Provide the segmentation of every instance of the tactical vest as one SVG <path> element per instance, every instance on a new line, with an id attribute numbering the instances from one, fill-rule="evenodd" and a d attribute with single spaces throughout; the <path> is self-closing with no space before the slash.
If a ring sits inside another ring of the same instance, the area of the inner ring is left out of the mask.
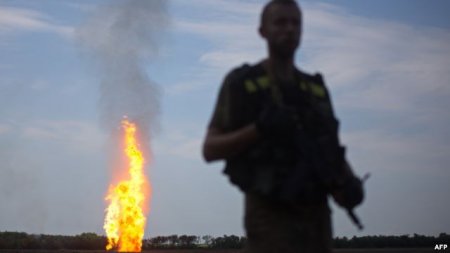
<path id="1" fill-rule="evenodd" d="M 252 66 L 244 65 L 236 69 L 231 72 L 232 80 L 233 89 L 244 94 L 246 101 L 244 108 L 240 108 L 239 117 L 232 122 L 232 129 L 228 130 L 235 130 L 239 128 L 255 121 L 261 111 L 267 103 L 277 99 L 273 97 L 271 90 L 272 85 L 269 77 L 261 65 L 261 64 Z M 324 117 L 334 117 L 327 89 L 320 74 L 310 75 L 297 70 L 296 72 L 297 82 L 294 87 L 290 87 L 290 91 L 284 92 L 286 102 L 290 104 L 295 103 L 293 107 L 304 107 L 308 103 L 313 102 L 317 112 Z"/>
<path id="2" fill-rule="evenodd" d="M 298 155 L 294 149 L 290 149 L 288 143 L 278 146 L 272 142 L 260 141 L 243 153 L 231 159 L 227 160 L 224 173 L 228 175 L 231 182 L 236 185 L 244 192 L 256 192 L 265 195 L 269 195 L 274 194 L 289 174 L 298 161 Z M 314 76 L 298 71 L 296 73 L 296 83 L 290 85 L 288 89 L 280 89 L 283 103 L 296 108 L 301 111 L 302 116 L 309 119 L 308 121 L 315 121 L 313 119 L 327 118 L 336 121 L 335 129 L 320 129 L 320 122 L 304 122 L 311 134 L 320 134 L 321 131 L 337 131 L 337 122 L 334 118 L 330 101 L 329 95 L 320 74 Z M 245 65 L 236 71 L 237 75 L 234 79 L 232 85 L 237 85 L 240 90 L 245 96 L 246 100 L 245 104 L 234 123 L 236 129 L 251 123 L 255 121 L 265 106 L 269 103 L 273 103 L 277 98 L 271 86 L 274 85 L 260 64 L 253 66 Z M 303 114 L 314 114 L 309 116 Z"/>

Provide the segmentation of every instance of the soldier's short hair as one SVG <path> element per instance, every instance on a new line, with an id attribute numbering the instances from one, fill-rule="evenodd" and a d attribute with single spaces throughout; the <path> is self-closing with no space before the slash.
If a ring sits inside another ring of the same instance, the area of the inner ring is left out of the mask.
<path id="1" fill-rule="evenodd" d="M 261 14 L 260 25 L 262 27 L 264 23 L 267 18 L 268 14 L 268 10 L 274 5 L 280 4 L 283 5 L 289 5 L 291 4 L 295 6 L 300 10 L 300 8 L 296 0 L 270 0 L 264 7 Z"/>

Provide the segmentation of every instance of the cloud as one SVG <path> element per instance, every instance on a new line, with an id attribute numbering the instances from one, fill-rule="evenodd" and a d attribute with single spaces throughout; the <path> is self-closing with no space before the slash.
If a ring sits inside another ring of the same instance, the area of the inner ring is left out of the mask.
<path id="1" fill-rule="evenodd" d="M 19 123 L 15 122 L 0 123 L 0 128 L 9 130 L 4 134 L 0 134 L 0 158 L 2 165 L 0 172 L 0 202 L 9 204 L 0 209 L 0 215 L 5 218 L 0 221 L 1 226 L 14 231 L 26 231 L 32 233 L 79 233 L 87 231 L 98 231 L 101 226 L 99 222 L 103 212 L 103 193 L 107 186 L 104 168 L 105 164 L 102 150 L 106 150 L 105 143 L 105 136 L 92 124 L 84 121 L 66 120 L 39 120 Z"/>
<path id="2" fill-rule="evenodd" d="M 196 64 L 188 65 L 189 72 L 195 74 L 188 74 L 185 79 L 189 79 L 189 82 L 177 83 L 172 84 L 167 90 L 169 94 L 176 94 L 189 93 L 200 90 L 210 89 L 212 84 L 216 84 L 222 79 L 222 75 L 231 68 L 246 62 L 255 61 L 255 59 L 262 58 L 264 50 L 264 46 L 263 41 L 259 39 L 256 27 L 258 22 L 260 9 L 263 5 L 257 1 L 240 1 L 232 0 L 228 1 L 220 0 L 215 1 L 197 0 L 189 1 L 173 0 L 171 5 L 175 7 L 171 12 L 175 14 L 173 17 L 172 27 L 176 36 L 175 40 L 184 42 L 194 37 L 202 40 L 202 49 L 193 45 L 192 50 L 200 50 Z"/>
<path id="3" fill-rule="evenodd" d="M 218 70 L 222 70 L 241 63 L 245 61 L 253 61 L 259 57 L 262 57 L 263 47 L 263 42 L 258 36 L 255 22 L 232 21 L 212 22 L 205 23 L 200 21 L 186 20 L 175 20 L 175 26 L 182 31 L 201 36 L 207 39 L 213 43 L 213 49 L 202 54 L 200 57 L 199 61 L 209 67 L 214 68 Z"/>
<path id="4" fill-rule="evenodd" d="M 305 30 L 303 54 L 305 67 L 311 69 L 320 69 L 324 73 L 332 88 L 339 92 L 338 103 L 343 106 L 355 108 L 364 108 L 374 110 L 399 110 L 403 111 L 413 108 L 416 101 L 422 97 L 439 90 L 448 93 L 450 89 L 446 84 L 450 82 L 449 66 L 450 60 L 447 56 L 450 52 L 450 31 L 426 26 L 414 26 L 398 23 L 366 18 L 350 14 L 344 10 L 328 5 L 317 4 L 307 6 L 305 13 Z"/>
<path id="5" fill-rule="evenodd" d="M 298 60 L 300 67 L 306 71 L 314 71 L 321 70 L 335 95 L 335 100 L 340 107 L 388 111 L 390 110 L 403 111 L 414 108 L 414 103 L 425 95 L 432 97 L 436 92 L 450 94 L 449 82 L 450 50 L 450 31 L 426 26 L 413 26 L 396 22 L 390 22 L 378 19 L 371 19 L 352 14 L 342 8 L 329 4 L 316 4 L 304 3 L 304 36 Z M 258 23 L 256 11 L 260 9 L 261 3 L 245 3 L 235 2 L 231 3 L 209 4 L 202 0 L 196 0 L 197 4 L 207 5 L 211 12 L 220 13 L 214 22 L 205 23 L 195 18 L 176 20 L 175 27 L 180 30 L 206 39 L 211 42 L 211 48 L 199 56 L 198 62 L 215 74 L 222 74 L 231 68 L 245 62 L 253 62 L 264 56 L 264 43 L 258 35 L 256 30 Z M 244 13 L 253 13 L 248 16 Z"/>
<path id="6" fill-rule="evenodd" d="M 262 5 L 256 1 L 250 1 L 228 0 L 217 0 L 213 1 L 203 0 L 192 0 L 188 2 L 180 0 L 172 0 L 178 5 L 186 5 L 186 4 L 190 7 L 195 6 L 204 9 L 208 9 L 208 13 L 205 13 L 206 14 L 214 15 L 216 19 L 226 18 L 230 18 L 230 16 L 236 19 L 240 19 L 250 17 L 258 17 L 260 12 L 260 6 L 262 9 Z"/>
<path id="7" fill-rule="evenodd" d="M 85 12 L 91 12 L 95 10 L 96 9 L 95 5 L 87 3 L 71 2 L 62 2 L 62 4 L 71 8 Z"/>
<path id="8" fill-rule="evenodd" d="M 188 8 L 208 8 L 208 12 L 204 14 L 211 18 L 209 22 L 204 22 L 205 17 L 184 15 L 174 18 L 173 26 L 175 30 L 181 34 L 186 34 L 196 36 L 209 42 L 207 49 L 202 51 L 198 59 L 199 66 L 195 73 L 202 73 L 201 78 L 193 76 L 190 80 L 195 79 L 195 83 L 204 83 L 208 85 L 193 85 L 190 83 L 177 85 L 175 89 L 178 91 L 189 91 L 201 89 L 209 89 L 211 83 L 217 83 L 218 79 L 231 68 L 240 65 L 244 62 L 253 62 L 263 57 L 264 53 L 264 43 L 259 37 L 257 30 L 258 18 L 258 12 L 262 5 L 251 1 L 246 2 L 238 1 L 212 1 L 196 0 L 189 4 Z M 180 5 L 184 4 L 180 1 Z"/>
<path id="9" fill-rule="evenodd" d="M 426 26 L 415 26 L 397 22 L 363 17 L 351 13 L 335 5 L 306 3 L 302 6 L 304 10 L 304 35 L 297 59 L 298 66 L 306 72 L 322 71 L 329 87 L 338 116 L 343 122 L 342 141 L 348 148 L 348 157 L 358 175 L 371 172 L 380 178 L 394 172 L 410 171 L 418 172 L 426 168 L 432 173 L 439 173 L 448 178 L 448 172 L 444 171 L 450 161 L 449 130 L 450 116 L 446 111 L 449 106 L 448 98 L 450 94 L 450 57 L 450 30 Z M 182 32 L 204 39 L 212 43 L 197 57 L 202 69 L 210 74 L 209 78 L 213 80 L 246 61 L 251 63 L 264 55 L 264 41 L 258 37 L 256 30 L 258 20 L 244 15 L 239 3 L 233 3 L 234 7 L 220 12 L 220 8 L 208 5 L 209 10 L 220 17 L 213 21 L 206 23 L 193 17 L 176 19 L 174 27 Z M 165 150 L 174 154 L 195 157 L 200 152 L 194 153 L 192 149 L 200 150 L 202 144 L 195 138 L 182 138 L 167 145 Z M 194 89 L 207 89 L 217 82 L 201 79 Z M 192 90 L 192 84 L 179 84 L 176 89 L 183 91 Z M 260 5 L 256 3 L 246 3 L 242 10 L 251 5 L 256 11 Z"/>
<path id="10" fill-rule="evenodd" d="M 182 127 L 174 129 L 167 129 L 166 133 L 164 134 L 154 141 L 155 151 L 157 156 L 166 156 L 174 158 L 178 158 L 187 159 L 193 161 L 198 161 L 201 157 L 201 149 L 203 141 L 203 133 L 200 133 L 200 129 L 196 127 L 189 124 L 184 124 Z"/>
<path id="11" fill-rule="evenodd" d="M 66 37 L 71 37 L 74 29 L 68 26 L 58 25 L 46 15 L 40 12 L 33 10 L 12 7 L 0 6 L 0 33 L 13 32 L 48 32 L 55 33 L 61 36 Z"/>
<path id="12" fill-rule="evenodd" d="M 199 89 L 200 89 L 206 85 L 202 82 L 197 81 L 181 81 L 183 82 L 178 82 L 171 85 L 165 90 L 168 93 L 166 94 L 173 95 L 182 94 L 188 91 L 193 91 Z"/>
<path id="13" fill-rule="evenodd" d="M 429 171 L 443 171 L 447 166 L 450 161 L 448 148 L 448 144 L 445 140 L 431 136 L 427 133 L 415 134 L 401 134 L 390 131 L 385 131 L 377 129 L 371 129 L 342 133 L 342 140 L 350 147 L 349 152 L 349 157 L 359 165 L 358 171 L 362 173 L 369 171 L 376 171 L 379 173 L 385 173 L 382 171 L 395 170 L 421 170 L 426 166 Z"/>
<path id="14" fill-rule="evenodd" d="M 85 152 L 91 152 L 100 149 L 104 142 L 104 134 L 95 126 L 87 122 L 67 120 L 41 120 L 29 123 L 29 124 L 16 130 L 20 132 L 21 137 L 30 141 L 38 141 L 42 143 L 49 142 L 55 142 L 64 144 L 66 147 L 70 147 Z"/>
<path id="15" fill-rule="evenodd" d="M 350 148 L 349 155 L 361 168 L 369 167 L 375 170 L 414 170 L 419 171 L 426 167 L 431 171 L 443 171 L 449 161 L 449 131 L 445 126 L 450 123 L 450 116 L 445 111 L 450 105 L 447 98 L 450 94 L 450 70 L 450 59 L 446 56 L 450 55 L 450 31 L 433 27 L 408 25 L 400 23 L 362 17 L 348 13 L 346 10 L 330 5 L 312 4 L 306 6 L 305 17 L 305 32 L 301 57 L 302 67 L 307 70 L 319 70 L 324 74 L 340 117 L 351 130 L 344 129 L 343 140 Z"/>
<path id="16" fill-rule="evenodd" d="M 10 127 L 7 125 L 0 124 L 0 135 L 8 133 L 10 131 Z"/>

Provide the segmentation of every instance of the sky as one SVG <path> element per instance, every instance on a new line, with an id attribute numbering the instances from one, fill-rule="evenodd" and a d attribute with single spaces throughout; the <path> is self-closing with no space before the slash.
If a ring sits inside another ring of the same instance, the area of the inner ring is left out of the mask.
<path id="1" fill-rule="evenodd" d="M 207 164 L 201 157 L 201 146 L 221 82 L 228 71 L 244 63 L 257 63 L 266 56 L 265 44 L 257 33 L 259 14 L 265 0 L 183 0 L 156 1 L 141 8 L 132 1 L 83 0 L 73 1 L 41 0 L 0 0 L 0 231 L 22 231 L 27 233 L 72 235 L 87 232 L 102 234 L 106 193 L 113 176 L 114 158 L 117 154 L 118 117 L 124 112 L 143 117 L 145 141 L 151 148 L 146 171 L 153 187 L 145 236 L 183 234 L 220 236 L 226 234 L 243 235 L 243 196 L 222 173 L 223 161 Z M 309 73 L 322 73 L 330 91 L 336 114 L 341 123 L 340 136 L 347 149 L 347 156 L 357 175 L 372 174 L 366 185 L 366 200 L 356 211 L 366 228 L 359 232 L 343 211 L 331 202 L 334 236 L 390 235 L 450 233 L 450 204 L 447 197 L 450 192 L 450 116 L 448 112 L 450 89 L 450 2 L 443 0 L 311 1 L 300 1 L 304 15 L 304 31 L 301 45 L 296 57 L 296 66 Z M 123 11 L 128 13 L 122 25 L 113 25 Z"/>

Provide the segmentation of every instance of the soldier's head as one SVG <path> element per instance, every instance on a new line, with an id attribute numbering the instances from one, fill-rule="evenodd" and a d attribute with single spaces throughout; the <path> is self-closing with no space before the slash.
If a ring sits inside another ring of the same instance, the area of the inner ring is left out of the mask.
<path id="1" fill-rule="evenodd" d="M 272 0 L 266 4 L 262 11 L 259 30 L 260 35 L 267 41 L 270 53 L 273 54 L 284 57 L 292 57 L 300 43 L 302 28 L 302 14 L 299 6 L 295 0 Z"/>

